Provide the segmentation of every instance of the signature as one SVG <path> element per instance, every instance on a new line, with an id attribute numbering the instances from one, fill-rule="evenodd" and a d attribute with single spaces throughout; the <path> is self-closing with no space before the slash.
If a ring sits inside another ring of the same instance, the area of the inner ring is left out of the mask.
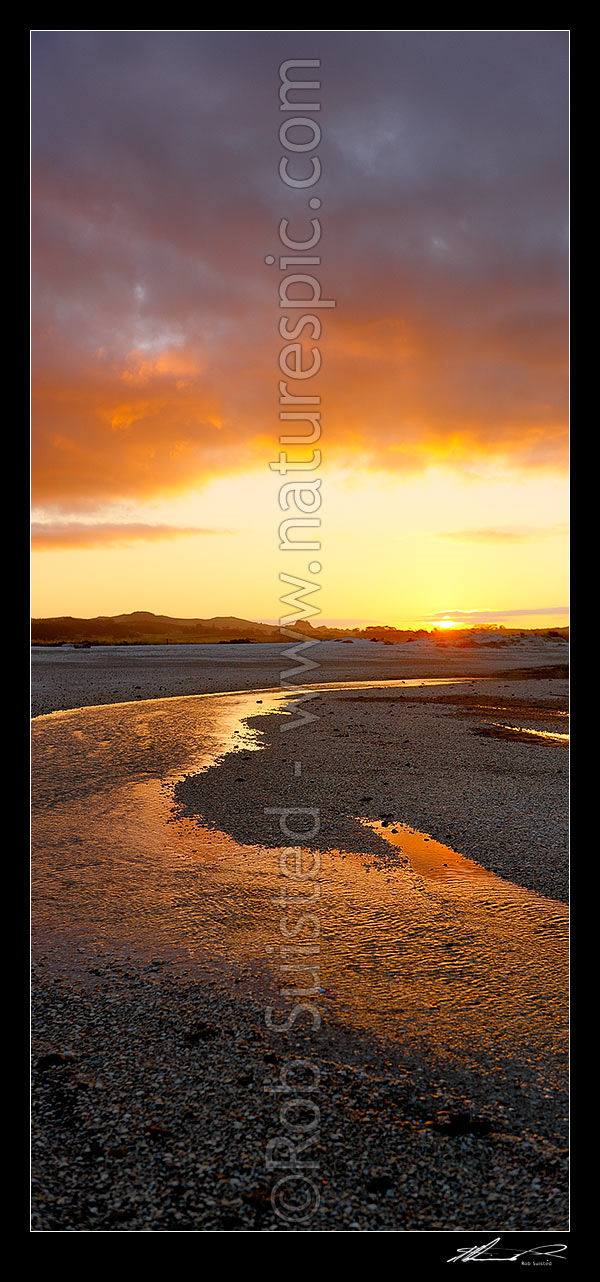
<path id="1" fill-rule="evenodd" d="M 457 1254 L 446 1262 L 501 1261 L 514 1262 L 526 1256 L 542 1256 L 556 1258 L 561 1258 L 561 1253 L 566 1251 L 566 1244 L 562 1243 L 543 1244 L 526 1250 L 520 1251 L 508 1246 L 498 1246 L 501 1240 L 499 1236 L 488 1243 L 478 1246 L 460 1248 Z"/>

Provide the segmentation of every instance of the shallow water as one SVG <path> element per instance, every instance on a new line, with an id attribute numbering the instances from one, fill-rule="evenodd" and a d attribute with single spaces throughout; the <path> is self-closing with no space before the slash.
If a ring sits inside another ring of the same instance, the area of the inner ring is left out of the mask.
<path id="1" fill-rule="evenodd" d="M 492 722 L 491 724 L 499 729 L 509 731 L 519 735 L 525 741 L 528 739 L 546 741 L 564 746 L 569 746 L 569 733 L 554 731 L 547 731 L 532 727 L 518 726 L 512 724 Z"/>
<path id="2" fill-rule="evenodd" d="M 515 1048 L 539 1063 L 563 1046 L 565 1036 L 567 908 L 499 879 L 456 852 L 403 826 L 373 826 L 408 861 L 381 869 L 369 855 L 333 851 L 320 856 L 319 874 L 301 887 L 282 872 L 280 850 L 243 845 L 195 820 L 175 817 L 172 787 L 184 774 L 206 769 L 225 751 L 260 748 L 261 731 L 244 726 L 242 718 L 283 708 L 285 696 L 258 692 L 231 695 L 184 697 L 50 714 L 33 722 L 34 798 L 33 841 L 34 936 L 38 955 L 55 947 L 92 949 L 180 959 L 191 971 L 210 962 L 250 969 L 274 996 L 282 988 L 314 985 L 320 990 L 312 998 L 324 1016 L 397 1037 L 425 1037 L 450 1054 L 469 1048 Z M 319 890 L 308 910 L 317 922 L 293 934 L 301 908 L 278 905 L 284 888 L 294 893 Z M 327 687 L 339 689 L 408 684 L 415 682 L 346 682 Z M 298 959 L 319 969 L 314 976 L 280 968 L 295 965 Z M 297 943 L 312 951 L 294 954 Z"/>

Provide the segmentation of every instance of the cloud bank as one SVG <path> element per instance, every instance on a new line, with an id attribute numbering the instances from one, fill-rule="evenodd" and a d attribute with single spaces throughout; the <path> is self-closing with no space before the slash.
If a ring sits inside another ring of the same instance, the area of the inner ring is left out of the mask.
<path id="1" fill-rule="evenodd" d="M 339 304 L 326 317 L 319 382 L 328 452 L 340 462 L 407 472 L 441 460 L 457 467 L 495 457 L 527 469 L 564 463 L 566 420 L 567 34 L 539 32 L 425 33 L 143 33 L 43 32 L 33 36 L 34 501 L 63 511 L 179 490 L 217 474 L 254 466 L 277 440 L 278 268 L 265 266 L 264 255 L 277 252 L 277 223 L 286 216 L 299 237 L 307 235 L 306 195 L 288 191 L 278 179 L 278 65 L 292 55 L 322 59 L 322 268 L 323 290 Z"/>

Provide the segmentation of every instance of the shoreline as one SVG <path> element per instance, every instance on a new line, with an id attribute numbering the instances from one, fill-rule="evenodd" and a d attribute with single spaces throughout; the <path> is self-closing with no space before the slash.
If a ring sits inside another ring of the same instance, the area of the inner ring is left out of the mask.
<path id="1" fill-rule="evenodd" d="M 249 655 L 247 647 L 210 645 L 171 647 L 97 647 L 84 651 L 38 650 L 32 654 L 32 716 L 76 708 L 192 694 L 281 689 L 282 681 L 302 683 L 303 670 L 300 660 L 292 655 L 288 644 L 254 644 Z M 460 648 L 439 650 L 433 644 L 416 642 L 408 648 L 411 654 L 397 653 L 399 647 L 375 646 L 363 641 L 347 646 L 334 642 L 317 642 L 308 653 L 318 665 L 321 681 L 401 679 L 420 677 L 479 677 L 524 672 L 555 667 L 565 673 L 568 649 L 563 642 L 547 641 L 498 648 L 482 646 L 466 655 Z"/>
<path id="2" fill-rule="evenodd" d="M 567 1226 L 567 1099 L 560 1031 L 549 1045 L 533 1034 L 495 1045 L 465 1035 L 463 1046 L 442 1052 L 424 1023 L 410 1037 L 378 1035 L 340 1021 L 334 1003 L 323 998 L 323 1023 L 317 1033 L 298 1024 L 288 1036 L 264 1024 L 270 978 L 251 965 L 170 964 L 168 949 L 158 944 L 144 957 L 83 941 L 73 962 L 60 947 L 60 931 L 55 946 L 36 958 L 33 982 L 33 1231 L 488 1231 L 490 1223 L 505 1231 L 564 1231 Z M 492 718 L 552 728 L 565 711 L 566 683 L 547 664 L 539 670 L 468 674 L 465 685 L 320 690 L 308 705 L 321 719 L 287 739 L 276 711 L 243 718 L 249 731 L 263 740 L 258 752 L 243 741 L 175 785 L 178 809 L 243 843 L 275 840 L 274 830 L 261 830 L 264 805 L 295 798 L 293 760 L 300 756 L 307 795 L 328 799 L 321 842 L 363 852 L 371 878 L 386 878 L 386 859 L 399 860 L 377 833 L 368 834 L 359 819 L 392 825 L 401 818 L 442 840 L 472 830 L 469 840 L 446 843 L 470 856 L 515 883 L 562 898 L 565 863 L 559 841 L 544 870 L 537 852 L 527 847 L 527 823 L 555 833 L 562 806 L 564 749 L 550 741 L 538 744 L 482 738 L 473 732 Z M 321 1139 L 316 1149 L 321 1207 L 308 1226 L 281 1221 L 270 1202 L 275 1178 L 264 1165 L 268 1143 L 282 1132 L 272 1090 L 287 1062 L 304 1057 L 320 1066 Z M 502 833 L 503 849 L 490 858 L 490 831 Z M 90 769 L 85 749 L 77 764 L 83 780 Z M 97 720 L 110 699 L 94 705 Z M 456 786 L 464 774 L 466 795 Z M 49 715 L 48 727 L 64 722 Z"/>
<path id="3" fill-rule="evenodd" d="M 184 779 L 174 790 L 180 813 L 189 818 L 201 814 L 203 821 L 244 844 L 270 845 L 277 841 L 276 829 L 265 814 L 275 795 L 296 806 L 308 795 L 328 798 L 320 831 L 310 844 L 321 850 L 342 849 L 388 858 L 380 838 L 369 839 L 358 820 L 407 824 L 471 859 L 498 876 L 547 897 L 568 901 L 568 759 L 562 741 L 514 733 L 486 736 L 500 715 L 531 723 L 549 733 L 560 719 L 561 732 L 567 703 L 566 681 L 540 676 L 536 679 L 487 677 L 484 696 L 477 691 L 478 678 L 464 678 L 469 692 L 441 686 L 389 687 L 368 693 L 350 689 L 313 692 L 308 707 L 320 721 L 318 734 L 313 723 L 293 729 L 294 754 L 303 760 L 301 781 L 293 776 L 284 721 L 293 716 L 293 702 L 281 711 L 244 719 L 263 738 L 260 752 L 230 751 L 208 770 Z"/>

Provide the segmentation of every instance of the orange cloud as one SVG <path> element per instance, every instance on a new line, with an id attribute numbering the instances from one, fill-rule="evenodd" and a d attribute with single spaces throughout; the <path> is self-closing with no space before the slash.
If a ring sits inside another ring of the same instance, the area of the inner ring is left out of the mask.
<path id="1" fill-rule="evenodd" d="M 135 386 L 143 386 L 158 375 L 170 375 L 176 378 L 175 389 L 180 391 L 200 372 L 199 363 L 195 355 L 188 349 L 170 347 L 154 356 L 147 357 L 143 352 L 133 350 L 127 359 L 127 365 L 120 375 L 123 381 Z"/>
<path id="2" fill-rule="evenodd" d="M 388 315 L 366 325 L 360 313 L 328 317 L 320 343 L 324 366 L 309 390 L 321 396 L 322 449 L 339 464 L 412 472 L 440 462 L 459 468 L 495 459 L 523 467 L 565 466 L 567 447 L 565 358 L 552 325 L 545 344 L 537 331 L 529 349 L 519 329 L 512 341 L 491 322 L 478 333 L 458 333 L 417 317 L 414 322 Z M 122 360 L 82 361 L 78 369 L 38 370 L 33 387 L 33 490 L 36 503 L 63 505 L 152 496 L 183 489 L 225 471 L 239 471 L 276 455 L 280 430 L 277 384 L 279 343 L 259 333 L 249 334 L 242 349 L 237 338 L 216 346 L 209 360 L 192 351 L 169 348 L 147 357 L 135 350 Z"/>
<path id="3" fill-rule="evenodd" d="M 126 523 L 41 522 L 32 523 L 31 535 L 33 547 L 41 549 L 74 548 L 86 548 L 100 546 L 113 546 L 129 544 L 141 541 L 151 541 L 177 538 L 187 536 L 218 535 L 233 532 L 229 530 L 189 527 L 179 527 L 162 524 Z"/>

